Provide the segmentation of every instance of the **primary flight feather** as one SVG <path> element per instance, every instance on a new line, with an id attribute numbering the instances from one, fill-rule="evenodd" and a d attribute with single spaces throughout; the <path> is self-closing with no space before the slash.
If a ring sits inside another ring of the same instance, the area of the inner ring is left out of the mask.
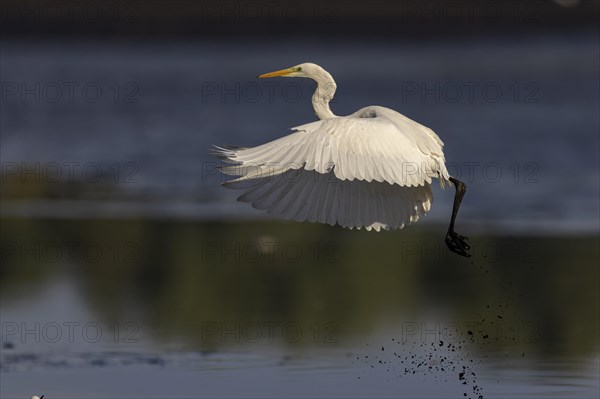
<path id="1" fill-rule="evenodd" d="M 329 105 L 337 87 L 331 75 L 317 64 L 304 63 L 293 67 L 262 75 L 258 78 L 281 77 L 305 77 L 313 79 L 318 85 L 311 99 L 315 113 L 320 120 L 293 128 L 291 134 L 253 148 L 218 147 L 212 152 L 226 162 L 221 168 L 222 173 L 238 177 L 223 184 L 227 187 L 246 190 L 237 200 L 250 203 L 257 209 L 265 210 L 268 214 L 298 221 L 308 221 L 376 231 L 401 228 L 416 221 L 429 210 L 433 199 L 431 189 L 432 179 L 437 177 L 442 187 L 451 182 L 456 187 L 455 202 L 446 241 L 452 251 L 464 256 L 470 256 L 467 238 L 454 232 L 454 222 L 466 188 L 465 184 L 450 176 L 446 168 L 442 141 L 432 130 L 391 109 L 379 106 L 368 106 L 348 116 L 334 116 Z"/>

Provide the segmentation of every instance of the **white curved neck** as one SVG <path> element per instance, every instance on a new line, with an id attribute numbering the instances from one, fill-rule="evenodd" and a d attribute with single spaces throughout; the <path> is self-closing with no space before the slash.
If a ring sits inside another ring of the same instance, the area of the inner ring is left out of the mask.
<path id="1" fill-rule="evenodd" d="M 312 103 L 315 114 L 320 120 L 331 118 L 336 116 L 331 110 L 328 103 L 333 99 L 337 86 L 331 75 L 325 72 L 323 75 L 312 77 L 318 85 L 312 97 Z"/>

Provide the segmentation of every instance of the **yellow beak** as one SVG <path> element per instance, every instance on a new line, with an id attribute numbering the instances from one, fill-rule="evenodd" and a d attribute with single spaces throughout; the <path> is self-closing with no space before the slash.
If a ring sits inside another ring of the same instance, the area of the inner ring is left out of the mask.
<path id="1" fill-rule="evenodd" d="M 286 68 L 288 69 L 284 69 L 264 74 L 263 74 L 257 77 L 260 78 L 268 78 L 281 76 L 285 76 L 296 71 L 295 70 L 294 68 Z"/>

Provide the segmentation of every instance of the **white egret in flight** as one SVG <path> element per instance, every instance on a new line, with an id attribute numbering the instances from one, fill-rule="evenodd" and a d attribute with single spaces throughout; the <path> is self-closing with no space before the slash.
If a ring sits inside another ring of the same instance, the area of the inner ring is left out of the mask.
<path id="1" fill-rule="evenodd" d="M 443 188 L 449 182 L 455 186 L 454 204 L 446 239 L 449 249 L 460 255 L 471 256 L 467 238 L 454 232 L 455 221 L 466 187 L 464 183 L 450 176 L 445 165 L 442 141 L 432 130 L 391 109 L 379 106 L 368 106 L 348 116 L 335 116 L 328 105 L 336 89 L 336 83 L 330 74 L 318 65 L 311 63 L 304 63 L 293 67 L 261 75 L 258 78 L 285 77 L 302 77 L 314 80 L 317 86 L 312 98 L 313 111 L 320 120 L 293 128 L 291 134 L 253 148 L 243 148 L 228 146 L 217 147 L 213 153 L 228 163 L 221 167 L 222 174 L 240 176 L 223 184 L 228 187 L 246 190 L 238 199 L 272 215 L 295 220 L 325 223 L 350 228 L 364 228 L 377 231 L 401 228 L 418 220 L 419 216 L 429 211 L 433 199 L 431 190 L 432 178 L 437 178 Z"/>

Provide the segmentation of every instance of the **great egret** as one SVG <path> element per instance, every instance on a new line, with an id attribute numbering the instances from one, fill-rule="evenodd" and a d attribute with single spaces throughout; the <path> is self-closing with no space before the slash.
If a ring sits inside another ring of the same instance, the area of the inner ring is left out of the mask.
<path id="1" fill-rule="evenodd" d="M 266 210 L 268 214 L 296 220 L 335 224 L 348 228 L 363 228 L 376 231 L 401 228 L 418 220 L 419 215 L 428 212 L 433 199 L 431 189 L 432 178 L 437 178 L 443 188 L 449 181 L 456 187 L 452 215 L 445 241 L 451 251 L 463 256 L 471 256 L 467 238 L 454 232 L 455 221 L 466 187 L 464 183 L 450 176 L 445 165 L 442 141 L 432 130 L 391 109 L 379 106 L 368 106 L 348 116 L 334 116 L 329 106 L 337 86 L 331 75 L 317 64 L 305 63 L 293 67 L 257 76 L 261 78 L 282 77 L 302 77 L 314 80 L 317 86 L 312 98 L 313 111 L 320 120 L 292 128 L 293 133 L 254 148 L 243 148 L 228 146 L 215 147 L 213 154 L 227 162 L 221 168 L 222 173 L 239 177 L 224 183 L 228 187 L 246 190 L 237 200 L 250 203 L 257 209 Z"/>

